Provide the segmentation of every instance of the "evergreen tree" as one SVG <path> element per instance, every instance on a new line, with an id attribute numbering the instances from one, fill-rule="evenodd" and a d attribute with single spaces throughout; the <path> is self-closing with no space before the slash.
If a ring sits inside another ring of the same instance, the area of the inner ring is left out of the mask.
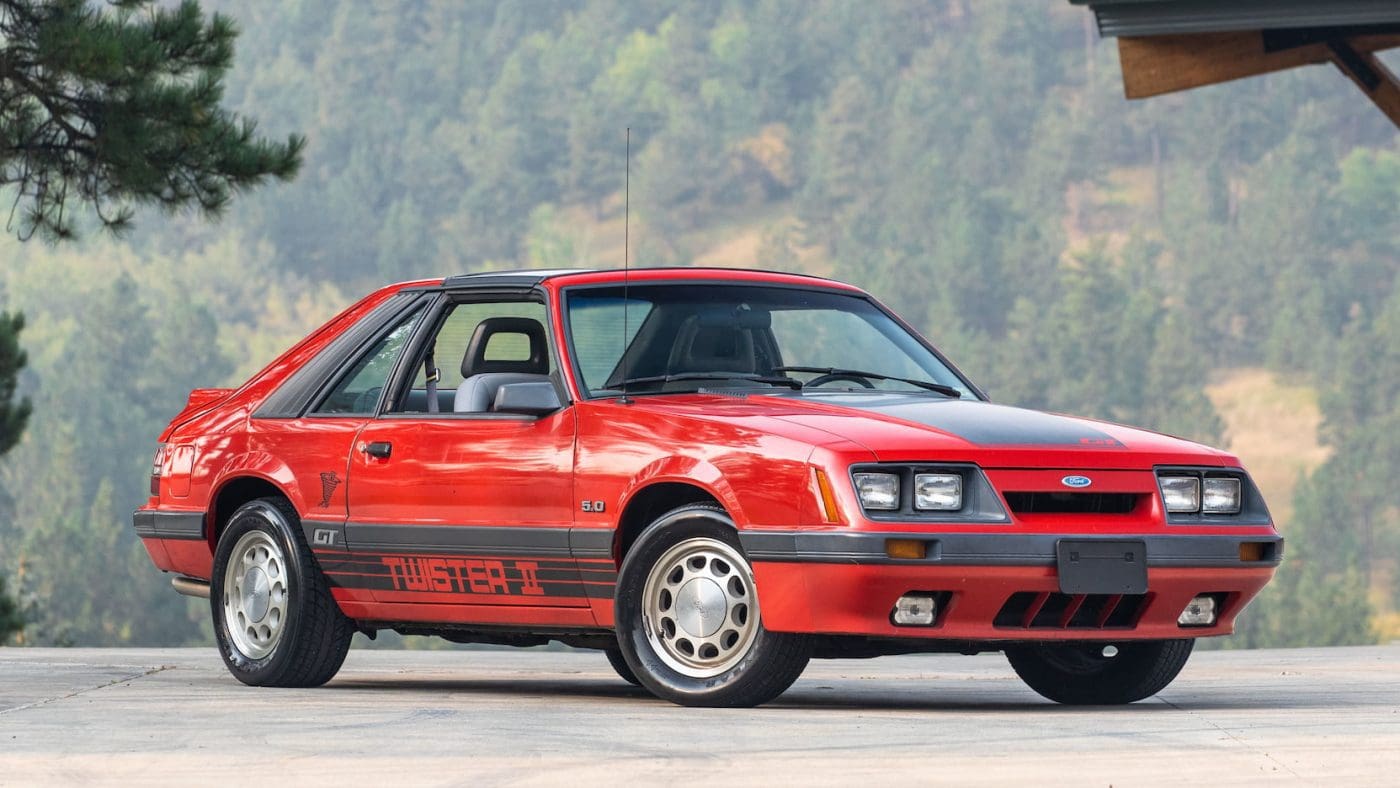
<path id="1" fill-rule="evenodd" d="M 8 594 L 5 577 L 0 574 L 0 645 L 4 644 L 9 637 L 22 631 L 26 622 L 20 604 Z"/>
<path id="2" fill-rule="evenodd" d="M 87 0 L 0 0 L 0 184 L 16 191 L 10 221 L 19 213 L 19 238 L 69 239 L 75 235 L 75 203 L 88 206 L 103 226 L 116 233 L 129 227 L 135 205 L 154 204 L 170 212 L 193 206 L 209 216 L 218 216 L 234 192 L 256 186 L 270 177 L 289 180 L 299 167 L 304 138 L 292 136 L 280 144 L 256 136 L 254 123 L 221 108 L 224 75 L 231 64 L 237 30 L 231 20 L 217 13 L 206 20 L 196 0 L 186 0 L 172 9 L 150 0 L 110 0 L 111 10 L 92 7 Z M 17 343 L 23 316 L 0 311 L 0 456 L 17 444 L 31 410 L 28 399 L 15 400 L 16 383 L 27 358 Z M 0 582 L 0 641 L 24 623 Z"/>
<path id="3" fill-rule="evenodd" d="M 24 324 L 23 316 L 0 312 L 0 457 L 8 452 L 18 441 L 28 420 L 32 403 L 26 398 L 14 400 L 19 375 L 26 363 L 26 355 L 19 345 L 18 336 Z M 24 619 L 18 602 L 7 594 L 4 575 L 0 573 L 0 643 L 4 643 L 10 635 L 21 630 L 24 624 Z"/>
<path id="4" fill-rule="evenodd" d="M 289 179 L 297 172 L 304 139 L 295 135 L 278 144 L 255 136 L 255 124 L 221 108 L 223 77 L 231 63 L 237 30 L 230 19 L 217 13 L 206 20 L 196 0 L 169 9 L 151 0 L 111 0 L 112 11 L 91 7 L 88 0 L 0 0 L 0 184 L 16 188 L 22 239 L 37 233 L 54 240 L 74 235 L 73 201 L 89 204 L 102 225 L 117 232 L 130 224 L 134 204 L 154 204 L 171 211 L 191 206 L 216 216 L 227 204 L 233 192 L 255 186 L 270 177 Z"/>

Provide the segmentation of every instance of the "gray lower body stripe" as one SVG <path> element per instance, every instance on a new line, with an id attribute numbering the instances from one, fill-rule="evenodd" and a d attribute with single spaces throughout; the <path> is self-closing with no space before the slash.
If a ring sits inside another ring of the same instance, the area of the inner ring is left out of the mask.
<path id="1" fill-rule="evenodd" d="M 345 545 L 351 551 L 486 555 L 529 556 L 564 558 L 610 558 L 613 530 L 606 528 L 580 528 L 554 526 L 407 525 L 347 522 L 341 528 Z"/>
<path id="2" fill-rule="evenodd" d="M 1154 535 L 996 534 L 883 532 L 824 533 L 744 530 L 739 535 L 746 554 L 752 561 L 863 564 L 989 566 L 1055 566 L 1057 544 L 1060 540 L 1085 541 L 1144 541 L 1148 566 L 1207 567 L 1277 566 L 1283 558 L 1283 538 L 1270 535 Z M 920 539 L 928 544 L 926 559 L 890 559 L 886 554 L 886 539 Z M 1241 561 L 1239 547 L 1242 542 L 1265 543 L 1263 561 Z"/>
<path id="3" fill-rule="evenodd" d="M 183 540 L 204 540 L 205 516 L 203 512 L 180 512 L 145 510 L 136 510 L 133 515 L 133 527 L 139 537 L 148 538 Z"/>

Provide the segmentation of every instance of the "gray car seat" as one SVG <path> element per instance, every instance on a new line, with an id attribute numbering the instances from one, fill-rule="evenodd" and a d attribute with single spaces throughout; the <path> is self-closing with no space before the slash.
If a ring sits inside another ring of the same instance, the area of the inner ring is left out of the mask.
<path id="1" fill-rule="evenodd" d="M 715 325 L 693 315 L 683 323 L 680 329 L 667 365 L 667 373 L 702 372 L 735 372 L 749 374 L 756 372 L 756 357 L 752 330 L 732 325 Z"/>
<path id="2" fill-rule="evenodd" d="M 536 381 L 548 381 L 549 362 L 544 327 L 539 321 L 530 318 L 514 317 L 493 317 L 484 320 L 475 328 L 462 362 L 461 371 L 464 379 L 457 389 L 453 409 L 456 413 L 477 413 L 490 411 L 500 387 L 507 384 Z M 529 344 L 528 358 L 521 360 L 487 360 L 486 354 L 492 338 L 501 334 L 516 334 L 525 336 Z"/>

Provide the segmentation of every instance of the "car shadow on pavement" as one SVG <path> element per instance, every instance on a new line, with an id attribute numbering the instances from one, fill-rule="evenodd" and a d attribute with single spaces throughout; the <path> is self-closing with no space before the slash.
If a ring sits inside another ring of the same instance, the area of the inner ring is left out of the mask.
<path id="1" fill-rule="evenodd" d="M 1054 703 L 1012 686 L 989 687 L 985 693 L 971 691 L 952 680 L 941 687 L 936 681 L 896 688 L 887 685 L 878 689 L 841 684 L 799 685 L 761 708 L 822 711 L 919 711 L 972 713 L 1037 713 L 1082 714 L 1126 713 L 1137 714 L 1256 709 L 1303 709 L 1329 706 L 1328 699 L 1284 695 L 1228 693 L 1184 698 L 1177 692 L 1122 706 L 1067 706 Z M 497 697 L 587 699 L 669 705 L 641 689 L 614 679 L 575 678 L 571 679 L 516 677 L 485 679 L 437 678 L 406 676 L 375 678 L 349 676 L 336 679 L 319 691 L 354 692 L 432 693 L 436 695 L 475 695 Z"/>

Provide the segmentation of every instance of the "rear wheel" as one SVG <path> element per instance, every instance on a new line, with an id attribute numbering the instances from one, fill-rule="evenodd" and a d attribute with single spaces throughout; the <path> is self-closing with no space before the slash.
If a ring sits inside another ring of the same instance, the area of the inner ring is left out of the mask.
<path id="1" fill-rule="evenodd" d="M 620 652 L 642 686 L 663 699 L 690 706 L 755 706 L 777 697 L 799 677 L 811 656 L 811 640 L 804 635 L 770 632 L 763 627 L 751 568 L 740 547 L 731 519 L 720 508 L 709 505 L 689 505 L 663 515 L 640 536 L 623 562 L 616 590 L 615 605 Z"/>
<path id="2" fill-rule="evenodd" d="M 355 629 L 331 597 L 326 582 L 301 536 L 299 518 L 286 500 L 265 497 L 246 504 L 234 513 L 217 543 L 210 598 L 214 629 L 220 652 L 229 671 L 246 685 L 294 687 L 318 686 L 330 680 L 342 665 Z"/>
<path id="3" fill-rule="evenodd" d="M 1193 639 L 1103 644 L 1031 645 L 1007 648 L 1005 653 L 1013 669 L 1029 687 L 1044 697 L 1060 703 L 1074 705 L 1107 705 L 1131 703 L 1152 696 L 1166 687 L 1182 670 L 1194 646 Z"/>

